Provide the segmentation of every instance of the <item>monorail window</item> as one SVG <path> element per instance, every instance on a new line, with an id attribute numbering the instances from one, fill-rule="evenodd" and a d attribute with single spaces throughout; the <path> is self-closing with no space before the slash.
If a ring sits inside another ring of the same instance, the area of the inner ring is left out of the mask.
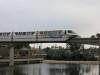
<path id="1" fill-rule="evenodd" d="M 59 34 L 61 34 L 61 31 L 59 31 Z"/>
<path id="2" fill-rule="evenodd" d="M 48 32 L 44 32 L 44 35 L 47 35 Z"/>
<path id="3" fill-rule="evenodd" d="M 31 32 L 32 36 L 35 32 Z"/>
<path id="4" fill-rule="evenodd" d="M 33 35 L 35 33 L 33 32 L 23 32 L 23 35 Z"/>
<path id="5" fill-rule="evenodd" d="M 24 33 L 20 32 L 15 32 L 16 35 L 22 35 Z"/>
<path id="6" fill-rule="evenodd" d="M 68 33 L 73 33 L 72 30 L 68 30 Z"/>
<path id="7" fill-rule="evenodd" d="M 41 36 L 43 33 L 44 32 L 40 32 Z"/>
<path id="8" fill-rule="evenodd" d="M 0 36 L 9 36 L 11 34 L 9 33 L 0 33 Z"/>
<path id="9" fill-rule="evenodd" d="M 0 33 L 0 36 L 2 36 L 2 33 Z"/>
<path id="10" fill-rule="evenodd" d="M 23 35 L 26 35 L 26 32 L 23 32 Z"/>
<path id="11" fill-rule="evenodd" d="M 66 31 L 64 31 L 64 34 L 66 34 Z"/>
<path id="12" fill-rule="evenodd" d="M 19 35 L 18 32 L 15 32 L 15 35 Z"/>
<path id="13" fill-rule="evenodd" d="M 15 35 L 24 35 L 22 36 L 29 35 L 33 35 L 35 33 L 33 32 L 15 32 Z"/>
<path id="14" fill-rule="evenodd" d="M 26 35 L 31 35 L 31 32 L 26 32 Z"/>
<path id="15" fill-rule="evenodd" d="M 19 35 L 22 35 L 22 32 L 19 32 Z"/>
<path id="16" fill-rule="evenodd" d="M 11 34 L 9 33 L 7 33 L 7 36 Z"/>

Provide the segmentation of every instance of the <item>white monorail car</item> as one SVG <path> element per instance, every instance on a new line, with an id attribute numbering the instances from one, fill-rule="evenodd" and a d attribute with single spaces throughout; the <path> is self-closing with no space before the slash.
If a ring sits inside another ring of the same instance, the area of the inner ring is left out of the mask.
<path id="1" fill-rule="evenodd" d="M 23 42 L 27 41 L 25 42 L 30 41 L 36 41 L 36 32 L 13 32 L 13 41 L 25 41 Z"/>
<path id="2" fill-rule="evenodd" d="M 42 31 L 28 32 L 1 32 L 0 35 L 0 42 L 10 42 L 8 41 L 19 42 L 17 41 L 21 42 L 25 42 L 29 41 L 29 42 L 33 41 L 31 42 L 48 42 L 52 41 L 50 42 L 57 41 L 55 42 L 59 41 L 57 42 L 61 41 L 65 41 L 71 37 L 76 36 L 78 35 L 71 30 L 55 30 L 53 31 Z"/>
<path id="3" fill-rule="evenodd" d="M 0 32 L 0 42 L 8 42 L 12 40 L 12 33 L 10 32 Z"/>
<path id="4" fill-rule="evenodd" d="M 50 42 L 55 41 L 66 41 L 69 37 L 74 36 L 77 34 L 75 33 L 71 30 L 56 30 L 54 31 L 39 31 L 37 35 L 38 35 L 38 41 L 52 41 Z"/>

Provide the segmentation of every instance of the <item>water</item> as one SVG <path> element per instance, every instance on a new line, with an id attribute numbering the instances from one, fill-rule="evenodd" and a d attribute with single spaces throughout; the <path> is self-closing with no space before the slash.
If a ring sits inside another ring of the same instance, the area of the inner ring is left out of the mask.
<path id="1" fill-rule="evenodd" d="M 13 67 L 14 73 L 14 75 L 99 75 L 99 65 L 95 65 L 85 64 L 30 64 L 28 65 L 18 65 Z M 11 70 L 9 67 L 8 67 L 0 67 L 0 75 L 12 75 L 10 74 Z"/>

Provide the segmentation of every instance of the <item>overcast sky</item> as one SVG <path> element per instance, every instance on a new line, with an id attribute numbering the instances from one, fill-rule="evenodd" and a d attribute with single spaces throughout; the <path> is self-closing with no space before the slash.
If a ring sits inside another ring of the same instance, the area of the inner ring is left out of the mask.
<path id="1" fill-rule="evenodd" d="M 27 31 L 46 30 L 63 29 L 72 29 L 77 33 L 83 36 L 88 36 L 94 34 L 98 32 L 100 32 L 100 0 L 0 0 L 0 31 Z"/>

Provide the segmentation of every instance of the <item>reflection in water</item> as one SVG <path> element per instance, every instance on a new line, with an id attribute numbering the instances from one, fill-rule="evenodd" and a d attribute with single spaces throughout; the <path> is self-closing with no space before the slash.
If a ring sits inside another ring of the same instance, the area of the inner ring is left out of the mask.
<path id="1" fill-rule="evenodd" d="M 19 65 L 14 67 L 14 75 L 99 75 L 99 65 L 95 65 L 83 64 L 32 64 L 28 65 Z M 9 67 L 0 67 L 0 75 L 10 75 L 9 72 L 9 70 L 10 72 Z"/>

